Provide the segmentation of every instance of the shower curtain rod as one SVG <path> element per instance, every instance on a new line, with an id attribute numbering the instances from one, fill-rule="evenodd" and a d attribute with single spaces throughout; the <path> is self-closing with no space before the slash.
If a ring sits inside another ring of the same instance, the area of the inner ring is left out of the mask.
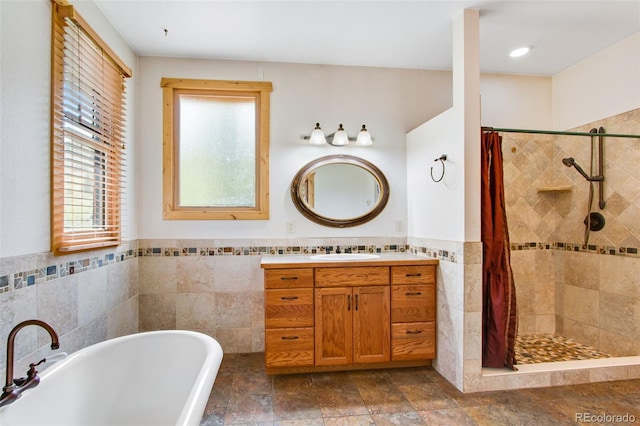
<path id="1" fill-rule="evenodd" d="M 604 136 L 608 137 L 631 138 L 636 138 L 640 139 L 640 135 L 619 134 L 607 133 L 597 133 L 577 132 L 561 131 L 539 130 L 517 129 L 501 128 L 487 127 L 483 126 L 480 130 L 485 131 L 508 132 L 515 133 L 525 133 L 540 134 L 557 135 L 580 136 Z"/>

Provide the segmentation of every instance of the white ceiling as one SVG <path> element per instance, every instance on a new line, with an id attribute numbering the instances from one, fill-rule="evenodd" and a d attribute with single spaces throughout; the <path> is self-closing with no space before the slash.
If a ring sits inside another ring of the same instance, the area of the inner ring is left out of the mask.
<path id="1" fill-rule="evenodd" d="M 640 31 L 640 0 L 566 1 L 468 1 L 398 0 L 372 1 L 290 0 L 286 1 L 202 0 L 93 0 L 138 55 L 259 61 L 427 69 L 451 69 L 452 20 L 465 8 L 479 9 L 480 13 L 480 63 L 482 72 L 552 75 Z M 522 45 L 534 46 L 527 57 L 513 59 L 508 57 L 509 50 Z"/>

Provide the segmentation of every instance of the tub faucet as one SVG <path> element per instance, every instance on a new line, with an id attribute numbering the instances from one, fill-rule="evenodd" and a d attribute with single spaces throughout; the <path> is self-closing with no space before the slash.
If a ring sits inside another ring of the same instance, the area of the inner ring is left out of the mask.
<path id="1" fill-rule="evenodd" d="M 35 325 L 43 328 L 49 333 L 52 342 L 50 346 L 52 350 L 58 349 L 60 345 L 58 335 L 51 326 L 43 321 L 33 319 L 24 321 L 15 326 L 9 334 L 7 343 L 6 370 L 6 379 L 0 399 L 0 407 L 11 403 L 18 399 L 24 390 L 35 387 L 39 384 L 40 379 L 37 375 L 37 371 L 35 367 L 46 360 L 41 360 L 40 362 L 31 364 L 26 377 L 14 379 L 13 374 L 15 342 L 15 335 L 23 328 L 30 325 Z"/>

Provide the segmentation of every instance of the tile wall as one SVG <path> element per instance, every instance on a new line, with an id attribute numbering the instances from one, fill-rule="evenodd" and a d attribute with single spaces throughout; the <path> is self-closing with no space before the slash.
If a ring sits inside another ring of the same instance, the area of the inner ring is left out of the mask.
<path id="1" fill-rule="evenodd" d="M 592 210 L 602 213 L 607 221 L 603 230 L 590 233 L 588 244 L 584 244 L 584 224 L 589 196 L 589 183 L 574 169 L 563 166 L 561 158 L 572 157 L 588 172 L 590 163 L 590 137 L 503 133 L 503 152 L 505 160 L 505 193 L 512 250 L 512 266 L 516 283 L 519 308 L 519 333 L 558 333 L 617 356 L 640 354 L 640 214 L 640 139 L 607 137 L 604 142 L 605 174 L 604 198 L 606 203 L 604 210 L 598 208 L 598 189 L 596 183 Z M 577 128 L 572 131 L 587 132 L 602 125 L 607 133 L 640 134 L 640 110 L 638 109 Z M 539 192 L 539 188 L 571 186 L 571 190 Z"/>

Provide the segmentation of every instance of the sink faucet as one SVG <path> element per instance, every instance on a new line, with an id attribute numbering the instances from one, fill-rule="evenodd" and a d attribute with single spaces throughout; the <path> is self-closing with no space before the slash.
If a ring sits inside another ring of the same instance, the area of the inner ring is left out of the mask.
<path id="1" fill-rule="evenodd" d="M 37 374 L 35 367 L 45 361 L 44 359 L 37 363 L 31 364 L 26 377 L 20 378 L 14 380 L 13 375 L 15 340 L 16 334 L 23 328 L 30 325 L 35 325 L 43 328 L 49 333 L 52 342 L 50 346 L 52 350 L 58 349 L 60 345 L 58 335 L 51 326 L 43 321 L 33 319 L 24 321 L 15 326 L 9 334 L 7 343 L 6 372 L 6 379 L 0 399 L 0 406 L 7 405 L 19 398 L 24 390 L 37 386 L 40 380 Z"/>

